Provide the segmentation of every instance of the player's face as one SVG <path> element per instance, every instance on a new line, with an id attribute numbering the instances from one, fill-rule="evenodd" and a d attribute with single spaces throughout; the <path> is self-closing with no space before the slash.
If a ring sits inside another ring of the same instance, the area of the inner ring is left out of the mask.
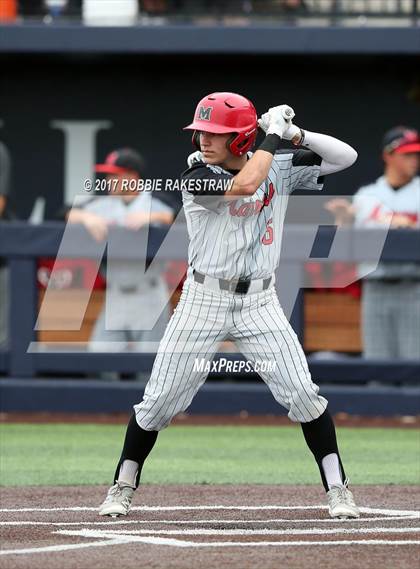
<path id="1" fill-rule="evenodd" d="M 113 195 L 136 196 L 137 192 L 136 187 L 137 189 L 138 174 L 134 172 L 126 171 L 127 172 L 116 174 L 108 174 L 107 178 L 109 193 Z"/>
<path id="2" fill-rule="evenodd" d="M 216 164 L 224 163 L 231 155 L 226 145 L 231 135 L 230 133 L 224 134 L 216 134 L 201 131 L 199 135 L 201 151 L 203 154 L 205 163 Z"/>
<path id="3" fill-rule="evenodd" d="M 420 164 L 420 153 L 409 153 L 403 154 L 394 153 L 385 155 L 385 161 L 388 167 L 390 167 L 402 177 L 410 180 L 416 176 L 419 170 Z"/>

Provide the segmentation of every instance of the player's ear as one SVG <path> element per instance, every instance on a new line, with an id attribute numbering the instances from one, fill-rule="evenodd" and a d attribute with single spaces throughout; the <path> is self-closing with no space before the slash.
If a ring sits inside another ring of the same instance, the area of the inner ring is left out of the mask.
<path id="1" fill-rule="evenodd" d="M 382 158 L 385 164 L 387 164 L 389 160 L 390 155 L 391 154 L 385 151 L 383 151 L 382 156 Z"/>
<path id="2" fill-rule="evenodd" d="M 199 131 L 195 131 L 197 130 L 193 131 L 192 140 L 193 145 L 197 148 L 197 150 L 201 151 L 200 140 Z"/>

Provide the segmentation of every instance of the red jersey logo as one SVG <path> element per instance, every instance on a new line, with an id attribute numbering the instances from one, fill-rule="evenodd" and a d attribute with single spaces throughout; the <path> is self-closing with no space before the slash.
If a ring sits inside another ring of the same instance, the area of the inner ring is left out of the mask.
<path id="1" fill-rule="evenodd" d="M 249 202 L 242 204 L 237 208 L 236 205 L 238 200 L 232 201 L 229 206 L 229 211 L 230 215 L 240 217 L 249 217 L 258 214 L 262 208 L 269 205 L 275 193 L 274 185 L 270 182 L 268 196 L 266 193 L 263 201 L 257 200 L 254 202 Z"/>

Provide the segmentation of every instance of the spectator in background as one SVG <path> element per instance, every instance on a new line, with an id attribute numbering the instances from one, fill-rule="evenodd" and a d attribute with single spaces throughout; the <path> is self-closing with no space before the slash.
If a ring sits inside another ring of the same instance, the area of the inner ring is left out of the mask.
<path id="1" fill-rule="evenodd" d="M 0 222 L 14 219 L 8 203 L 8 197 L 10 190 L 10 185 L 11 163 L 9 154 L 5 145 L 0 140 Z M 4 261 L 0 258 L 0 347 L 6 343 L 8 335 L 8 272 L 7 267 Z"/>
<path id="2" fill-rule="evenodd" d="M 370 0 L 336 0 L 337 4 L 337 9 L 341 12 L 345 13 L 364 14 L 379 15 L 383 14 L 402 13 L 410 14 L 413 8 L 413 4 L 412 0 L 378 0 L 374 1 Z"/>
<path id="3" fill-rule="evenodd" d="M 393 229 L 404 228 L 420 231 L 420 179 L 418 175 L 420 160 L 420 137 L 418 132 L 413 129 L 405 127 L 396 127 L 386 133 L 383 142 L 383 158 L 385 165 L 384 175 L 371 184 L 359 189 L 353 200 L 353 204 L 342 198 L 331 200 L 327 204 L 327 208 L 334 216 L 337 224 L 348 224 L 354 220 L 357 228 L 389 227 Z M 382 262 L 364 278 L 362 300 L 362 330 L 365 356 L 369 358 L 388 359 L 420 359 L 420 263 L 412 262 Z M 360 267 L 362 274 L 366 274 L 373 267 L 364 262 Z"/>
<path id="4" fill-rule="evenodd" d="M 169 309 L 167 305 L 169 298 L 166 284 L 163 276 L 164 266 L 150 267 L 145 275 L 138 261 L 132 262 L 121 259 L 108 259 L 106 303 L 95 325 L 91 338 L 91 351 L 117 352 L 130 349 L 141 350 L 143 341 L 160 341 L 169 318 Z M 134 231 L 150 224 L 170 224 L 173 220 L 173 211 L 167 206 L 147 192 L 123 191 L 122 186 L 123 179 L 138 181 L 142 176 L 144 169 L 143 160 L 137 152 L 131 149 L 121 149 L 110 153 L 105 162 L 96 166 L 96 172 L 106 174 L 111 190 L 110 195 L 92 198 L 79 208 L 74 208 L 67 213 L 67 220 L 71 223 L 82 223 L 87 229 L 94 239 L 100 241 L 106 239 L 109 228 L 114 225 L 121 226 Z M 148 306 L 166 306 L 153 330 L 147 330 L 149 319 Z"/>
<path id="5" fill-rule="evenodd" d="M 251 3 L 251 12 L 262 15 L 266 14 L 295 15 L 305 15 L 309 9 L 305 0 L 253 0 Z"/>
<path id="6" fill-rule="evenodd" d="M 295 15 L 300 15 L 308 13 L 308 7 L 305 0 L 281 0 L 281 7 L 284 13 Z M 279 1 L 275 2 L 272 3 L 279 4 Z"/>
<path id="7" fill-rule="evenodd" d="M 140 10 L 147 13 L 151 15 L 161 15 L 166 13 L 170 7 L 170 2 L 167 0 L 139 0 Z"/>
<path id="8" fill-rule="evenodd" d="M 54 0 L 18 0 L 18 12 L 21 16 L 31 18 L 42 17 L 46 15 L 50 10 L 49 6 L 54 5 Z M 62 16 L 81 16 L 82 6 L 82 0 L 61 0 L 62 4 Z"/>

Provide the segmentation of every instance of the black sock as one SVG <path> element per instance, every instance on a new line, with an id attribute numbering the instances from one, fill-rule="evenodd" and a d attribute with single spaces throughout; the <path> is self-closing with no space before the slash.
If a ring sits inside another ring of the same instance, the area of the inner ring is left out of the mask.
<path id="1" fill-rule="evenodd" d="M 158 435 L 158 431 L 146 431 L 139 426 L 136 420 L 135 414 L 133 414 L 130 419 L 128 424 L 122 453 L 115 472 L 114 481 L 118 480 L 120 468 L 124 460 L 131 460 L 137 462 L 139 466 L 136 478 L 136 488 L 138 487 L 142 468 L 145 460 L 151 451 L 156 441 Z"/>
<path id="2" fill-rule="evenodd" d="M 301 423 L 302 430 L 307 444 L 313 454 L 318 465 L 325 490 L 328 491 L 329 489 L 322 466 L 322 459 L 329 454 L 333 453 L 337 454 L 340 466 L 342 482 L 345 478 L 345 474 L 339 453 L 338 448 L 335 429 L 333 420 L 327 408 L 320 417 L 310 422 L 305 423 Z"/>

